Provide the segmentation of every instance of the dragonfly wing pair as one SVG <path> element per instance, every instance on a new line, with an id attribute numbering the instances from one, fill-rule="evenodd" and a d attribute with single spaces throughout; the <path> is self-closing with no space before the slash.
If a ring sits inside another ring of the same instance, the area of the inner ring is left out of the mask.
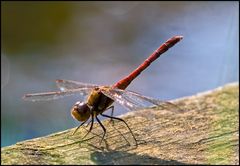
<path id="1" fill-rule="evenodd" d="M 74 89 L 84 88 L 88 88 L 92 89 L 93 88 L 98 87 L 98 85 L 91 84 L 79 82 L 70 80 L 56 80 L 56 84 L 58 88 L 62 91 L 64 91 Z"/>
<path id="2" fill-rule="evenodd" d="M 166 110 L 176 112 L 181 112 L 182 110 L 176 105 L 170 102 L 159 100 L 149 97 L 141 95 L 141 94 L 131 91 L 118 89 L 114 88 L 110 88 L 110 89 L 103 90 L 102 93 L 115 101 L 119 104 L 126 108 L 127 110 L 134 111 L 142 109 L 146 109 L 153 106 L 158 106 Z"/>
<path id="3" fill-rule="evenodd" d="M 32 94 L 28 94 L 23 97 L 24 100 L 35 101 L 44 101 L 53 100 L 65 97 L 66 96 L 71 96 L 76 95 L 81 96 L 85 98 L 92 90 L 93 88 L 97 87 L 97 85 L 89 84 L 68 80 L 56 80 L 56 84 L 60 91 L 52 92 L 36 93 Z"/>
<path id="4" fill-rule="evenodd" d="M 179 107 L 169 102 L 165 101 L 158 100 L 150 97 L 147 97 L 132 91 L 124 90 L 119 89 L 111 87 L 108 88 L 104 87 L 106 88 L 101 88 L 101 92 L 108 97 L 112 99 L 130 111 L 134 111 L 136 110 L 148 108 L 151 106 L 158 106 L 162 107 L 167 110 L 174 111 L 179 111 L 180 109 Z M 67 96 L 77 95 L 85 98 L 93 89 L 100 86 L 92 84 L 88 84 L 80 82 L 69 80 L 56 80 L 56 84 L 60 91 L 54 92 L 37 93 L 33 94 L 28 94 L 24 96 L 25 101 L 26 100 L 35 101 L 44 101 L 58 99 Z"/>

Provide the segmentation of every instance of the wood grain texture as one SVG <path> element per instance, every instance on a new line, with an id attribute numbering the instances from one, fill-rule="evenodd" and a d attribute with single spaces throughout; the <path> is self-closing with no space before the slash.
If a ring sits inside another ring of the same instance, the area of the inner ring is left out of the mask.
<path id="1" fill-rule="evenodd" d="M 134 146 L 134 141 L 130 133 L 122 123 L 115 121 L 114 126 L 107 119 L 103 122 L 107 129 L 107 133 L 106 140 L 99 146 L 98 144 L 101 138 L 96 134 L 102 134 L 101 128 L 95 123 L 93 133 L 90 133 L 82 142 L 81 138 L 86 132 L 85 128 L 80 129 L 73 137 L 72 134 L 75 128 L 40 138 L 24 141 L 8 147 L 1 148 L 1 164 L 173 164 L 177 165 L 186 164 L 239 164 L 239 87 L 238 83 L 232 83 L 208 92 L 199 94 L 174 101 L 184 109 L 184 113 L 175 113 L 158 108 L 139 111 L 127 114 L 121 117 L 127 122 L 137 138 L 139 143 L 138 147 Z"/>

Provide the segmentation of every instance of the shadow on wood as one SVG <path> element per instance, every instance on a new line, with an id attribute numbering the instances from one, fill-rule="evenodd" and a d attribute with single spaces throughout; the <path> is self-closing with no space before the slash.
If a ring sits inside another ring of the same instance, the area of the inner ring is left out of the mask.
<path id="1" fill-rule="evenodd" d="M 107 152 L 93 152 L 91 155 L 91 160 L 95 162 L 96 164 L 101 165 L 105 164 L 110 165 L 123 165 L 127 163 L 129 165 L 186 165 L 186 163 L 179 162 L 174 160 L 164 160 L 156 157 L 152 157 L 148 155 L 142 155 L 134 154 L 122 151 L 109 151 Z"/>

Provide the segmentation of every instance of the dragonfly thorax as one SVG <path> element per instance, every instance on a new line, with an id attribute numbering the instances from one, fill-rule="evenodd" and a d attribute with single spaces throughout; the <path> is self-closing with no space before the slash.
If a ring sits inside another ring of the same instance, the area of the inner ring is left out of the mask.
<path id="1" fill-rule="evenodd" d="M 87 103 L 83 102 L 76 102 L 71 111 L 71 115 L 74 116 L 72 117 L 79 121 L 85 121 L 89 119 L 90 115 L 90 108 Z"/>

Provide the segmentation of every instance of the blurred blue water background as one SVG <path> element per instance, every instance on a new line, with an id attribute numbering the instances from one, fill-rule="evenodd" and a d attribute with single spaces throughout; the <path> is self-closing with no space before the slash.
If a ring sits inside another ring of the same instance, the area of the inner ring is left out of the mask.
<path id="1" fill-rule="evenodd" d="M 72 119 L 69 111 L 78 98 L 72 97 L 46 102 L 26 102 L 21 99 L 23 94 L 56 90 L 54 79 L 67 79 L 90 83 L 106 85 L 112 84 L 128 74 L 134 69 L 157 48 L 165 41 L 175 35 L 183 35 L 184 39 L 167 52 L 156 61 L 134 81 L 128 88 L 139 93 L 156 98 L 166 100 L 192 95 L 196 93 L 212 89 L 230 82 L 239 81 L 239 2 L 125 2 L 48 2 L 1 2 L 1 39 L 2 43 L 1 60 L 1 146 L 7 146 L 23 140 L 43 136 L 77 126 L 79 123 Z M 115 116 L 128 112 L 121 107 L 116 107 Z"/>

